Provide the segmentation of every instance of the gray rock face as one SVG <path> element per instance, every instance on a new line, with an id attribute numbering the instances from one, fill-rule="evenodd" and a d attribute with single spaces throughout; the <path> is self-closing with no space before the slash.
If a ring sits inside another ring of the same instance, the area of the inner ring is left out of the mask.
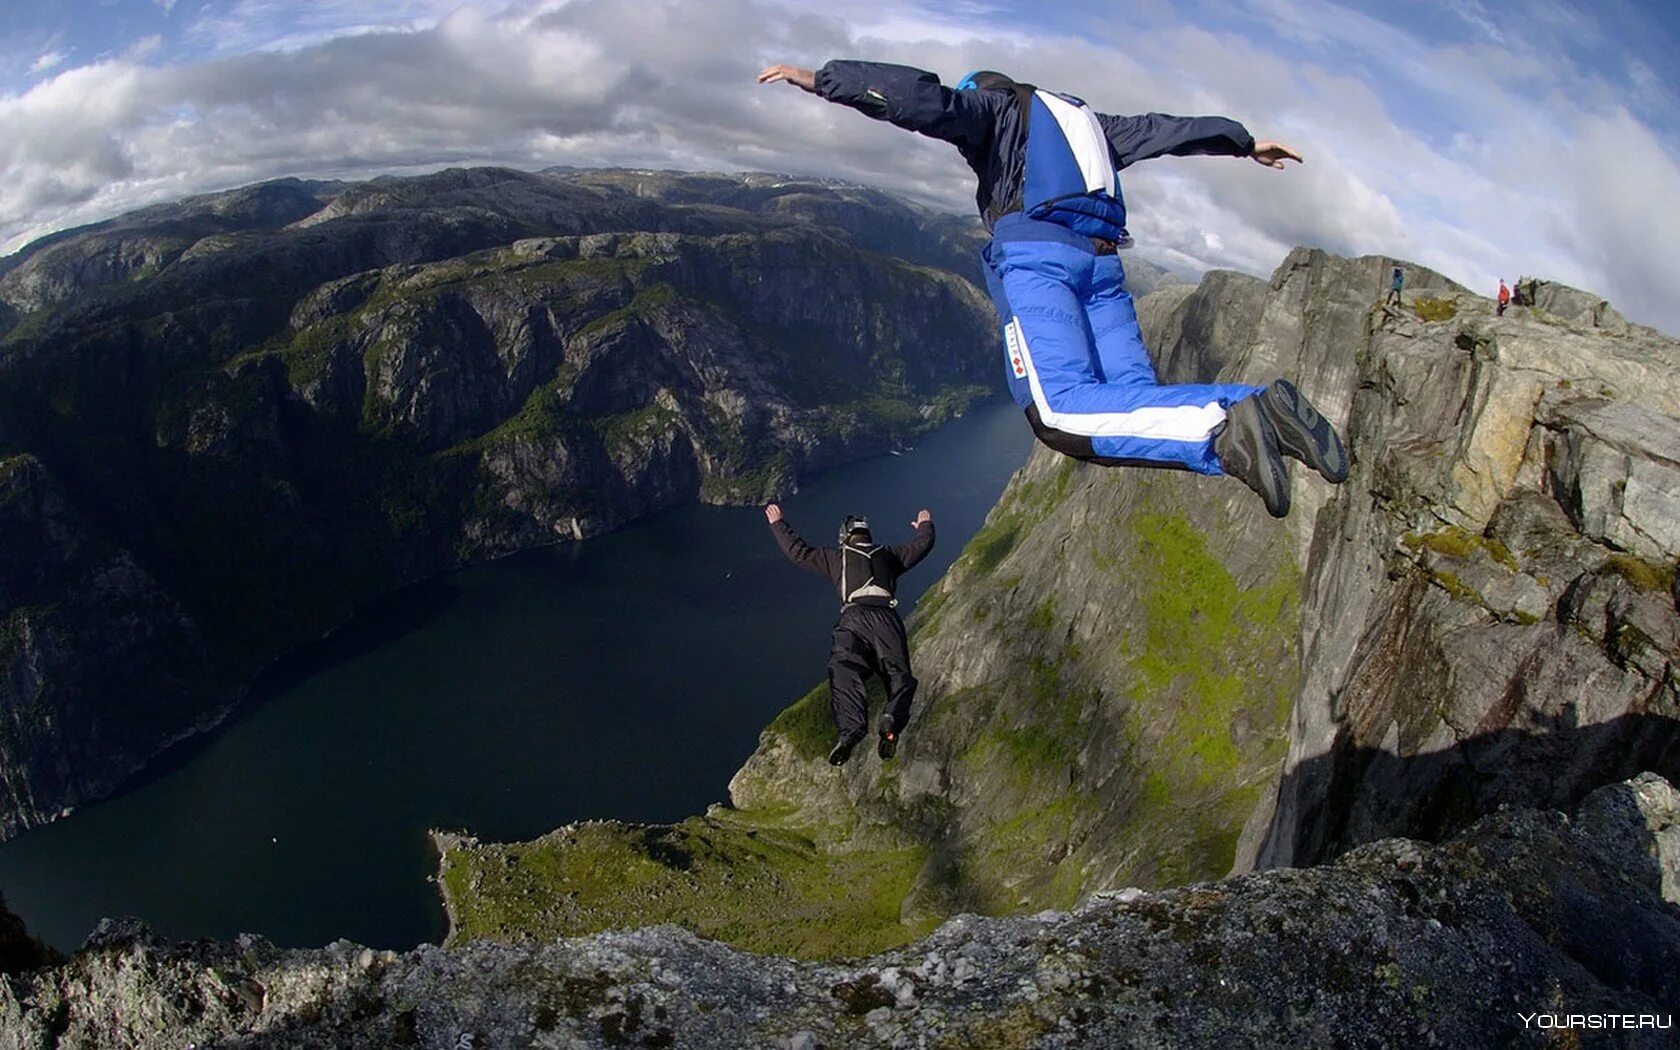
<path id="1" fill-rule="evenodd" d="M 69 963 L 0 983 L 0 1046 L 421 1046 L 944 1047 L 1486 1046 L 1549 1045 L 1551 1015 L 1631 1015 L 1612 1042 L 1633 1047 L 1672 1046 L 1674 1001 L 1680 996 L 1680 916 L 1673 879 L 1680 860 L 1680 797 L 1667 782 L 1651 775 L 1589 795 L 1572 820 L 1558 813 L 1514 810 L 1486 818 L 1446 845 L 1391 839 L 1363 847 L 1322 868 L 1261 873 L 1157 893 L 1100 894 L 1074 909 L 1005 920 L 960 916 L 912 947 L 846 963 L 804 963 L 741 952 L 667 926 L 533 946 L 474 945 L 394 954 L 340 942 L 318 951 L 280 951 L 254 937 L 232 943 L 161 944 L 137 924 L 106 924 Z"/>
<path id="2" fill-rule="evenodd" d="M 993 314 L 982 292 L 952 271 L 973 269 L 974 231 L 874 191 L 806 180 L 622 172 L 544 173 L 480 169 L 351 185 L 288 180 L 166 205 L 47 239 L 22 251 L 0 275 L 0 460 L 31 464 L 0 492 L 0 529 L 24 529 L 48 563 L 16 587 L 0 577 L 0 723 L 15 727 L 0 742 L 0 838 L 109 791 L 168 743 L 213 724 L 265 663 L 343 623 L 358 603 L 469 561 L 597 534 L 659 509 L 690 501 L 743 502 L 767 498 L 832 465 L 891 448 L 990 394 Z"/>
<path id="3" fill-rule="evenodd" d="M 1598 328 L 1615 335 L 1629 334 L 1630 329 L 1639 330 L 1641 326 L 1632 326 L 1607 302 L 1594 294 L 1551 281 L 1537 280 L 1533 282 L 1533 304 L 1510 308 L 1543 320 L 1579 328 Z M 1652 330 L 1642 329 L 1648 334 Z"/>
<path id="4" fill-rule="evenodd" d="M 1676 418 L 1680 416 L 1680 345 L 1645 328 L 1608 329 L 1590 318 L 1568 323 L 1530 311 L 1490 317 L 1485 300 L 1451 292 L 1375 318 L 1346 387 L 1345 430 L 1355 457 L 1354 476 L 1314 520 L 1301 625 L 1306 677 L 1292 716 L 1290 752 L 1273 812 L 1258 811 L 1243 853 L 1262 865 L 1315 863 L 1361 842 L 1393 834 L 1439 835 L 1503 803 L 1567 806 L 1591 788 L 1647 767 L 1675 774 L 1680 738 L 1674 669 L 1680 628 L 1670 596 L 1675 560 Z"/>
<path id="5" fill-rule="evenodd" d="M 1601 399 L 1547 396 L 1536 414 L 1536 422 L 1545 427 L 1549 473 L 1546 482 L 1582 534 L 1604 545 L 1656 561 L 1671 559 L 1680 548 L 1680 434 L 1672 418 L 1638 404 Z"/>

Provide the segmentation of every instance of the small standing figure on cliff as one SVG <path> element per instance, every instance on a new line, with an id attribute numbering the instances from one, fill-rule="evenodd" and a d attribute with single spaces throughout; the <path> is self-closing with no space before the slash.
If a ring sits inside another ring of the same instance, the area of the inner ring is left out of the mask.
<path id="1" fill-rule="evenodd" d="M 1511 291 L 1501 277 L 1498 289 L 1496 315 L 1501 317 L 1506 310 L 1511 300 Z"/>
<path id="2" fill-rule="evenodd" d="M 1290 507 L 1290 486 L 1284 454 L 1306 462 L 1335 484 L 1346 478 L 1347 454 L 1332 425 L 1285 379 L 1263 388 L 1240 384 L 1161 384 L 1144 343 L 1116 249 L 1131 246 L 1118 172 L 1135 162 L 1171 154 L 1246 157 L 1275 170 L 1303 159 L 1286 145 L 1254 139 L 1240 123 L 1220 116 L 1180 117 L 1156 113 L 1120 117 L 1096 112 L 1075 96 L 1044 90 L 990 70 L 971 73 L 951 89 L 932 73 L 901 65 L 836 60 L 815 71 L 781 63 L 760 71 L 759 83 L 787 82 L 820 97 L 955 146 L 978 178 L 977 205 L 993 238 L 981 253 L 988 285 L 1003 326 L 1006 381 L 1039 441 L 1062 454 L 1106 466 L 1152 466 L 1237 477 L 1260 495 L 1272 516 L 1283 517 Z"/>
<path id="3" fill-rule="evenodd" d="M 1400 306 L 1404 280 L 1404 273 L 1401 266 L 1393 266 L 1391 272 L 1391 280 L 1384 306 Z"/>
<path id="4" fill-rule="evenodd" d="M 835 766 L 843 765 L 868 732 L 866 681 L 872 673 L 884 678 L 889 698 L 878 724 L 878 754 L 884 761 L 894 756 L 918 683 L 912 674 L 905 627 L 896 610 L 896 580 L 931 552 L 936 535 L 930 511 L 922 509 L 912 523 L 916 535 L 908 543 L 890 546 L 875 544 L 867 519 L 848 515 L 840 527 L 837 547 L 817 548 L 807 543 L 787 524 L 777 503 L 765 506 L 765 515 L 780 548 L 792 562 L 827 578 L 838 589 L 843 605 L 835 626 L 828 668 L 832 713 L 839 735 L 827 759 Z"/>

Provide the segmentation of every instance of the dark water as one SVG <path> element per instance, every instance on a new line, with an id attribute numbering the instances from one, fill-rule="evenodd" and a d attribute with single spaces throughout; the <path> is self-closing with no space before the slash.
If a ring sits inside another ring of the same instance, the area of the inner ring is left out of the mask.
<path id="1" fill-rule="evenodd" d="M 129 792 L 0 846 L 0 890 L 32 929 L 59 948 L 75 948 L 101 915 L 137 914 L 171 938 L 260 933 L 285 946 L 320 945 L 340 937 L 400 949 L 443 935 L 443 915 L 427 879 L 435 862 L 424 834 L 429 827 L 465 828 L 489 840 L 527 838 L 580 818 L 672 821 L 726 798 L 726 785 L 774 714 L 821 679 L 837 601 L 822 580 L 783 561 L 757 508 L 696 508 L 675 510 L 613 535 L 474 568 L 395 596 L 276 676 L 237 719 Z M 790 522 L 813 542 L 828 543 L 845 512 L 869 514 L 882 541 L 901 542 L 918 507 L 932 508 L 940 534 L 932 556 L 903 580 L 904 609 L 954 560 L 1027 452 L 1031 436 L 1013 405 L 986 407 L 928 437 L 912 453 L 860 463 L 832 472 L 783 504 Z"/>

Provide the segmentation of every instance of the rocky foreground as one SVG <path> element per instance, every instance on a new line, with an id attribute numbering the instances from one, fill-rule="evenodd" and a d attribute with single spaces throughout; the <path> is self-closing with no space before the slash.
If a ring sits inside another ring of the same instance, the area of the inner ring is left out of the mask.
<path id="1" fill-rule="evenodd" d="M 1595 791 L 1573 813 L 1509 810 L 1485 818 L 1443 846 L 1399 839 L 1370 843 L 1321 868 L 1267 872 L 1155 893 L 1102 893 L 1072 911 L 1013 918 L 956 917 L 919 944 L 854 962 L 808 963 L 745 953 L 667 925 L 524 947 L 481 943 L 393 954 L 341 942 L 320 951 L 282 951 L 253 936 L 234 943 L 161 944 L 139 923 L 106 923 L 70 962 L 0 983 L 0 1047 L 718 1047 L 918 1047 L 1543 1046 L 1554 1015 L 1616 1015 L 1616 1025 L 1672 1024 L 1680 992 L 1680 795 L 1660 777 L 1647 775 Z M 1587 1031 L 1584 1045 L 1671 1046 L 1673 1027 Z"/>

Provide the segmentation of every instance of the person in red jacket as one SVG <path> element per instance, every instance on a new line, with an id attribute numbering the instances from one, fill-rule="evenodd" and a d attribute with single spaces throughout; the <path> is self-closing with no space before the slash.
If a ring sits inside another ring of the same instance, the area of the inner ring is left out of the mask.
<path id="1" fill-rule="evenodd" d="M 1510 302 L 1511 296 L 1510 290 L 1502 278 L 1499 281 L 1499 286 L 1497 296 L 1497 315 L 1502 316 Z"/>

